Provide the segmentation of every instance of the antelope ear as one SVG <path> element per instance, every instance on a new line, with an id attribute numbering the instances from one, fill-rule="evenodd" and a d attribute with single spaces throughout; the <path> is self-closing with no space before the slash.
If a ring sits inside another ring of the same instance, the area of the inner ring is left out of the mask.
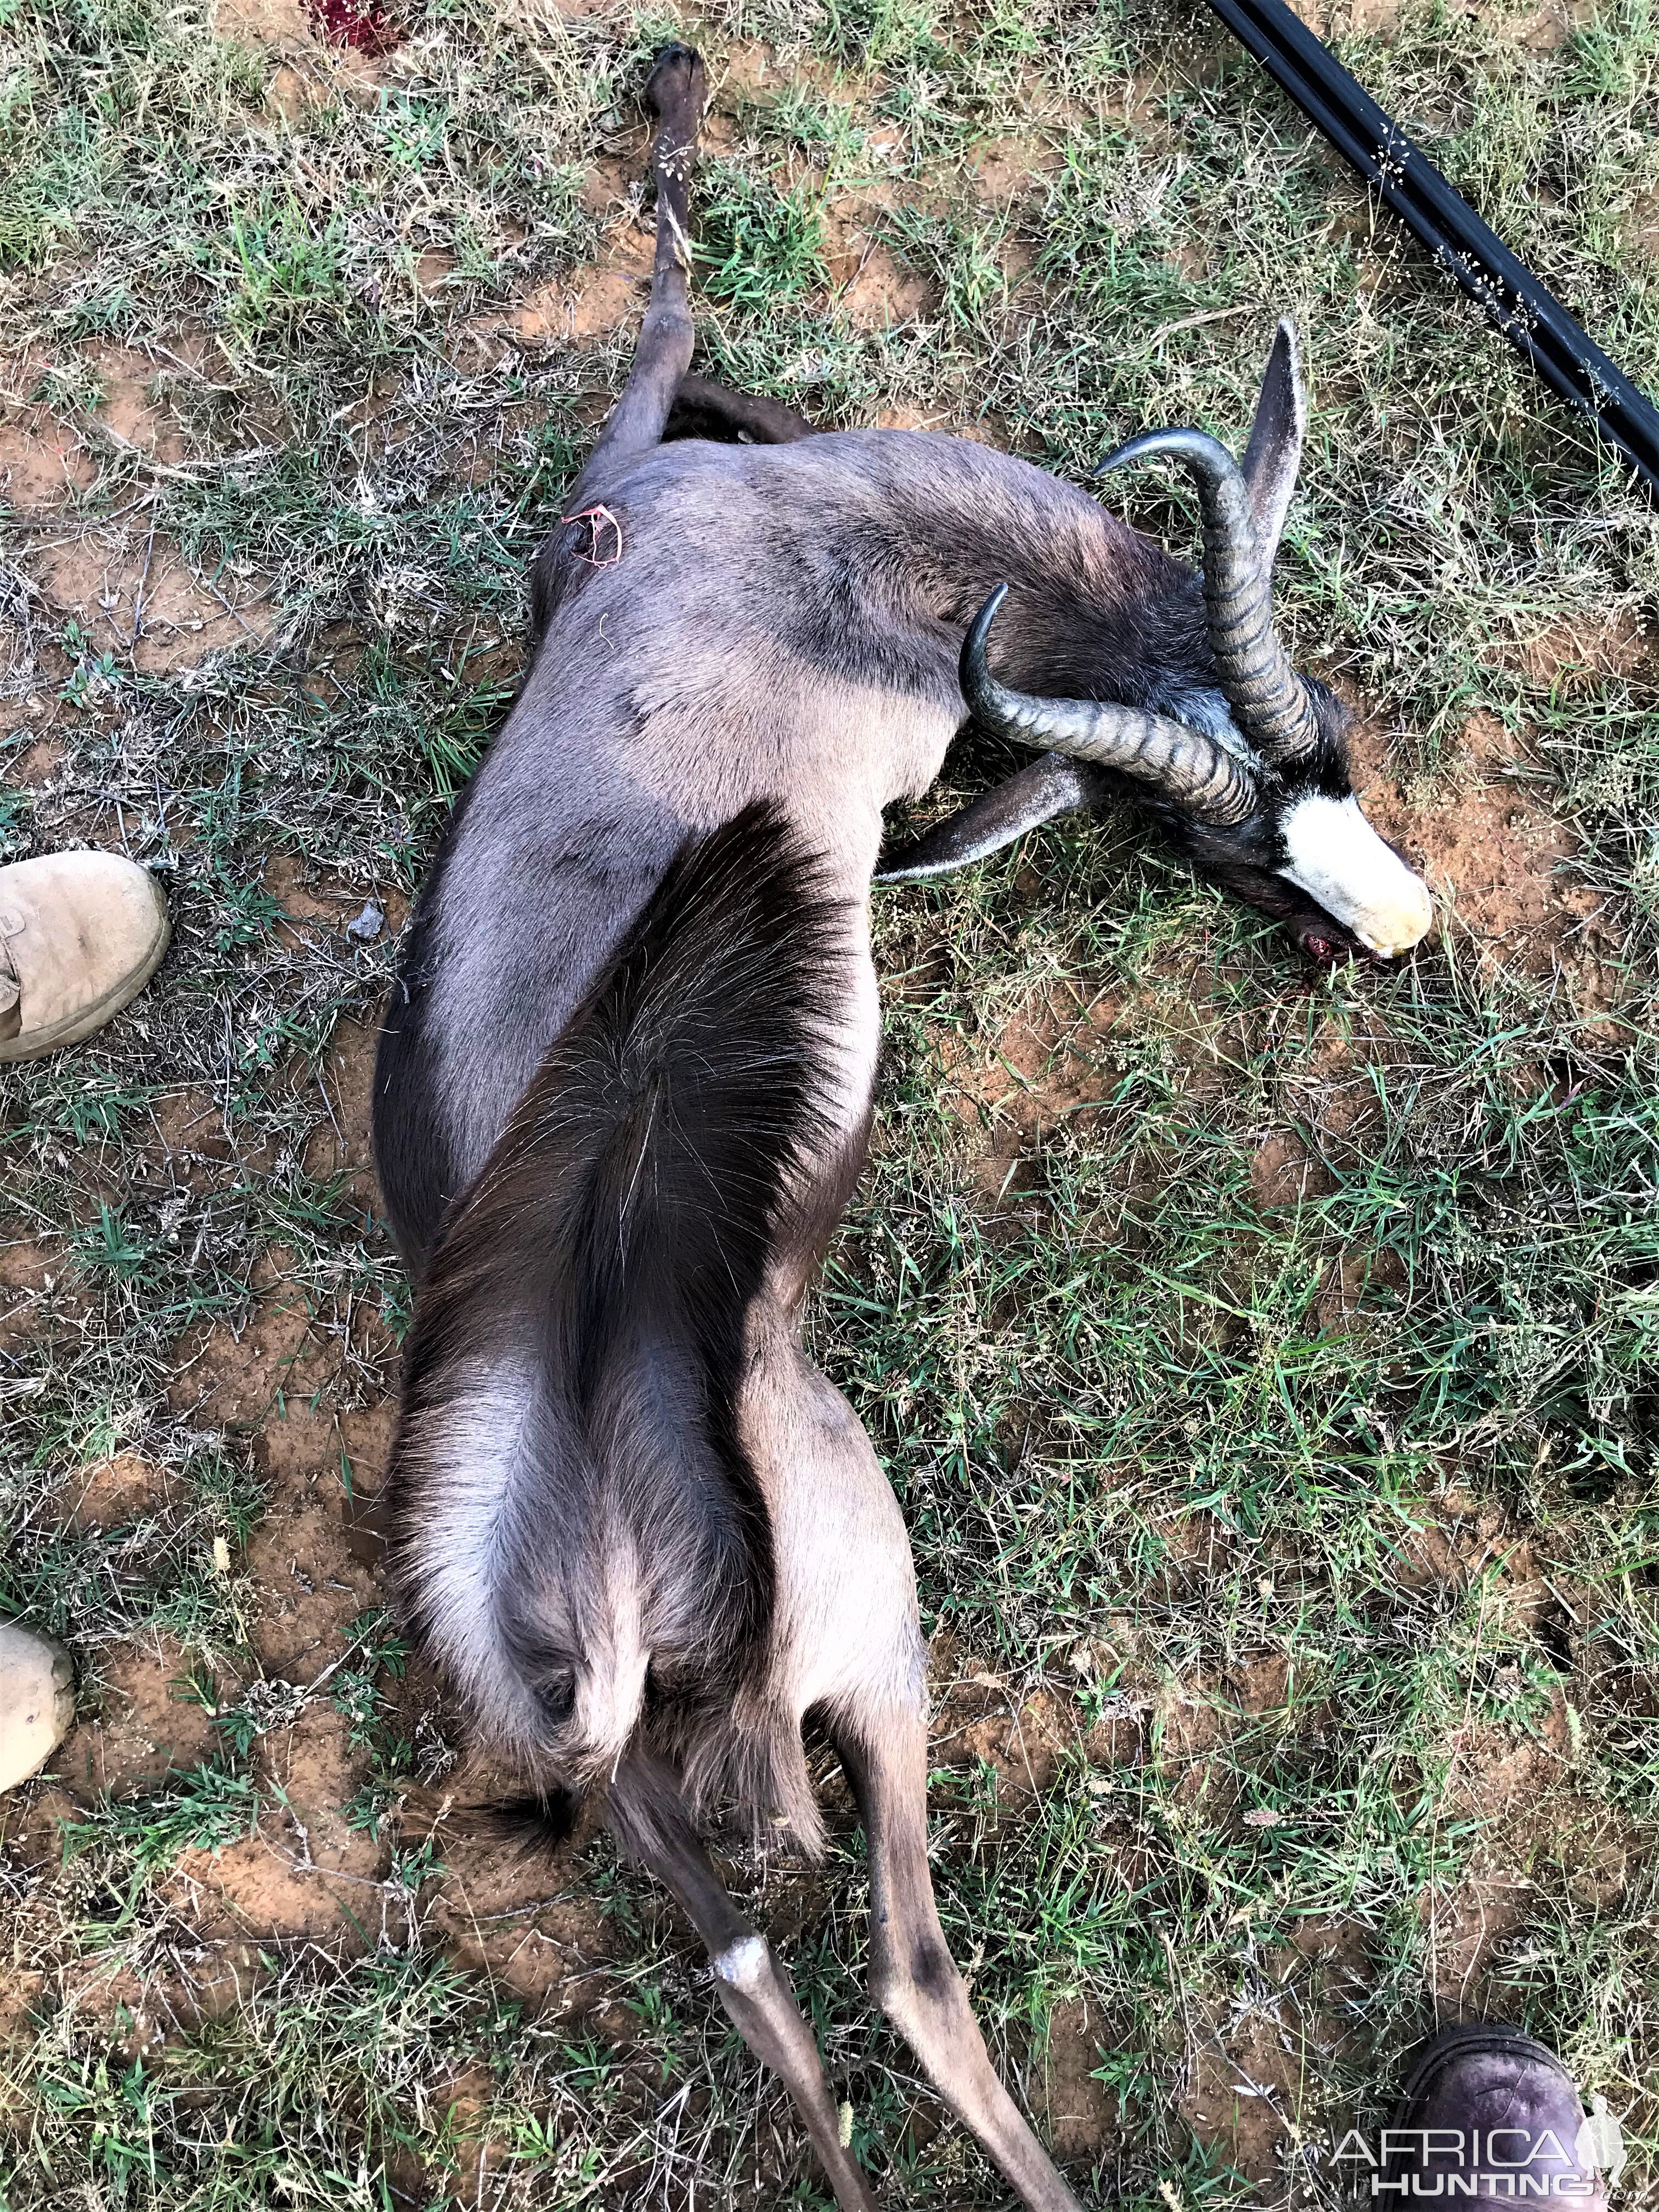
<path id="1" fill-rule="evenodd" d="M 1291 319 L 1280 320 L 1264 373 L 1243 469 L 1251 505 L 1254 532 L 1267 569 L 1271 570 L 1299 468 L 1306 424 L 1306 399 L 1300 373 L 1298 347 Z"/>

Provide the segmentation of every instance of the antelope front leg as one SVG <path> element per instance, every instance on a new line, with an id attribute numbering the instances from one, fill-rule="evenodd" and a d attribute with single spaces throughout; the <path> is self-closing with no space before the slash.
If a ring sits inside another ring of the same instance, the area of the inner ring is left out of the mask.
<path id="1" fill-rule="evenodd" d="M 841 2142 L 837 2112 L 825 2082 L 816 2043 L 768 1942 L 744 1918 L 721 1883 L 679 1799 L 677 1782 L 659 1762 L 635 1757 L 625 1762 L 611 1791 L 614 1827 L 624 1849 L 659 1878 L 682 1905 L 708 1950 L 716 1989 L 726 2010 L 750 2050 L 781 2078 L 805 2125 L 842 2212 L 878 2212 L 862 2172 Z"/>
<path id="2" fill-rule="evenodd" d="M 948 1950 L 938 1916 L 927 1857 L 927 1726 L 920 1715 L 884 1714 L 859 1735 L 838 1734 L 836 1745 L 862 1811 L 870 1851 L 872 1993 L 916 2054 L 934 2085 L 978 2139 L 1031 2212 L 1080 2212 L 1079 2203 L 1047 2156 L 992 2067 L 963 1984 Z"/>
<path id="3" fill-rule="evenodd" d="M 763 396 L 736 392 L 712 380 L 689 372 L 680 377 L 664 438 L 713 436 L 734 441 L 743 436 L 756 443 L 788 443 L 817 434 L 817 427 L 795 410 Z"/>

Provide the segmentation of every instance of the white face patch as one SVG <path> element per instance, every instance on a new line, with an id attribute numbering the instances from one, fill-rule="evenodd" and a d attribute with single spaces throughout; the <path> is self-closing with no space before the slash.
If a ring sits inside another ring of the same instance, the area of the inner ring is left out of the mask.
<path id="1" fill-rule="evenodd" d="M 1296 799 L 1279 821 L 1288 857 L 1279 872 L 1309 894 L 1323 909 L 1350 929 L 1369 949 L 1385 957 L 1400 957 L 1417 944 L 1431 925 L 1432 909 L 1427 886 L 1388 846 L 1368 823 L 1352 795 L 1337 800 L 1319 793 Z"/>

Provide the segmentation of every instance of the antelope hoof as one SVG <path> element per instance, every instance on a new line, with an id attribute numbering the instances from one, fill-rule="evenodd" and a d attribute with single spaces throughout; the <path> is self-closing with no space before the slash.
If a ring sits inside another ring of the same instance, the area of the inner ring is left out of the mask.
<path id="1" fill-rule="evenodd" d="M 659 48 L 645 90 L 645 100 L 653 114 L 661 119 L 688 100 L 701 106 L 704 92 L 704 69 L 699 52 L 681 42 L 672 41 Z"/>

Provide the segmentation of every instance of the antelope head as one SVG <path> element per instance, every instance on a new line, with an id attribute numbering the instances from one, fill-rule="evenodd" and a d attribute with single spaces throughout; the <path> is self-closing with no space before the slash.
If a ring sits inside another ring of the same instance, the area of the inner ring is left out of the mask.
<path id="1" fill-rule="evenodd" d="M 1310 951 L 1340 951 L 1345 933 L 1378 957 L 1401 957 L 1423 938 L 1433 917 L 1427 886 L 1367 821 L 1352 791 L 1348 759 L 1349 713 L 1328 687 L 1295 670 L 1273 631 L 1272 571 L 1304 445 L 1306 411 L 1292 326 L 1279 325 L 1243 466 L 1217 439 L 1191 428 L 1157 431 L 1133 439 L 1106 458 L 1097 474 L 1160 458 L 1178 461 L 1194 478 L 1203 517 L 1205 615 L 1217 690 L 1180 695 L 1171 714 L 1103 702 L 1042 698 L 1012 690 L 990 673 L 986 647 L 1007 586 L 999 586 L 979 611 L 963 647 L 960 681 L 975 721 L 1016 741 L 1106 768 L 1149 787 L 1164 817 L 1199 865 L 1255 904 L 1292 921 Z M 1321 933 L 1320 916 L 1339 927 Z"/>

